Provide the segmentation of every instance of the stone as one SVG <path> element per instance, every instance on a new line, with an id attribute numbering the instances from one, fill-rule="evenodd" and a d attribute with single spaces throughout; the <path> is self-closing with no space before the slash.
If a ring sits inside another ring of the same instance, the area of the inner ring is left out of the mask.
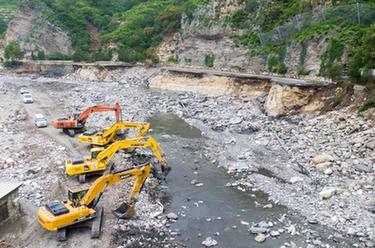
<path id="1" fill-rule="evenodd" d="M 318 224 L 318 220 L 314 219 L 308 219 L 308 223 L 311 224 Z"/>
<path id="2" fill-rule="evenodd" d="M 262 207 L 265 209 L 269 209 L 273 207 L 272 204 L 268 204 Z"/>
<path id="3" fill-rule="evenodd" d="M 266 240 L 266 236 L 264 234 L 260 233 L 256 235 L 255 240 L 256 242 L 261 243 L 265 241 Z"/>
<path id="4" fill-rule="evenodd" d="M 202 242 L 202 246 L 203 245 L 206 247 L 212 247 L 217 245 L 218 244 L 217 241 L 210 237 L 208 237 Z"/>
<path id="5" fill-rule="evenodd" d="M 195 185 L 199 182 L 198 181 L 194 179 L 193 180 L 192 179 L 190 183 L 191 185 Z"/>
<path id="6" fill-rule="evenodd" d="M 326 175 L 330 175 L 333 174 L 333 170 L 330 168 L 328 168 L 324 170 L 324 174 Z"/>
<path id="7" fill-rule="evenodd" d="M 296 235 L 297 233 L 295 225 L 291 225 L 287 227 L 286 228 L 287 232 L 291 234 L 292 235 Z"/>
<path id="8" fill-rule="evenodd" d="M 371 141 L 367 143 L 366 146 L 368 148 L 372 150 L 375 150 L 375 141 Z"/>
<path id="9" fill-rule="evenodd" d="M 290 183 L 294 184 L 298 182 L 302 182 L 303 180 L 303 178 L 296 176 L 292 177 L 291 177 L 289 181 Z"/>
<path id="10" fill-rule="evenodd" d="M 249 226 L 249 222 L 243 221 L 239 222 L 243 225 L 245 225 Z"/>
<path id="11" fill-rule="evenodd" d="M 167 214 L 167 218 L 170 219 L 174 220 L 178 219 L 178 218 L 177 214 L 176 214 L 172 212 Z"/>
<path id="12" fill-rule="evenodd" d="M 359 164 L 355 165 L 355 170 L 358 172 L 368 173 L 372 172 L 371 168 L 370 168 L 367 166 L 363 164 Z"/>
<path id="13" fill-rule="evenodd" d="M 354 138 L 352 143 L 356 144 L 361 145 L 364 143 L 364 139 L 361 137 L 356 137 L 358 138 Z"/>
<path id="14" fill-rule="evenodd" d="M 321 155 L 316 155 L 312 160 L 314 164 L 319 164 L 328 162 L 333 161 L 333 157 L 327 154 L 319 154 Z"/>
<path id="15" fill-rule="evenodd" d="M 315 165 L 316 169 L 320 171 L 324 171 L 324 170 L 328 169 L 328 167 L 333 163 L 329 162 L 322 162 L 324 163 L 320 163 Z"/>
<path id="16" fill-rule="evenodd" d="M 331 198 L 336 192 L 336 189 L 331 187 L 327 187 L 329 188 L 324 188 L 319 194 L 319 195 L 322 200 Z"/>
<path id="17" fill-rule="evenodd" d="M 243 121 L 242 118 L 238 117 L 232 117 L 231 119 L 230 117 L 229 124 L 233 125 L 238 124 L 239 124 Z"/>
<path id="18" fill-rule="evenodd" d="M 249 231 L 254 234 L 265 233 L 267 232 L 267 228 L 260 227 L 256 227 L 252 226 Z"/>
<path id="19" fill-rule="evenodd" d="M 12 165 L 16 162 L 11 158 L 7 158 L 6 161 L 7 164 Z"/>
<path id="20" fill-rule="evenodd" d="M 274 230 L 270 232 L 271 237 L 276 237 L 280 235 L 280 232 L 276 230 Z"/>

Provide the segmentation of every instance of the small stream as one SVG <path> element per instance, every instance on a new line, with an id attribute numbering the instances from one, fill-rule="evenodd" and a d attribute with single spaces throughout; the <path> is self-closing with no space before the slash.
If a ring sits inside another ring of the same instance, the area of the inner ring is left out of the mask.
<path id="1" fill-rule="evenodd" d="M 149 120 L 153 130 L 152 134 L 161 144 L 173 169 L 167 179 L 167 187 L 164 199 L 168 206 L 166 212 L 174 212 L 179 216 L 178 220 L 169 227 L 180 234 L 175 238 L 187 247 L 201 247 L 203 242 L 207 237 L 211 237 L 219 243 L 216 247 L 262 247 L 266 248 L 279 247 L 291 241 L 301 247 L 306 247 L 307 236 L 316 235 L 325 242 L 332 243 L 326 237 L 333 233 L 319 225 L 307 224 L 306 220 L 300 217 L 286 208 L 268 201 L 268 196 L 260 192 L 243 192 L 225 185 L 233 179 L 222 170 L 213 165 L 203 155 L 206 140 L 196 128 L 190 126 L 177 116 L 170 114 L 157 114 Z M 302 235 L 291 235 L 284 232 L 277 238 L 268 237 L 264 243 L 257 243 L 254 239 L 255 235 L 249 233 L 249 225 L 263 221 L 272 222 L 273 226 L 268 228 L 277 230 L 285 226 L 278 220 L 285 214 L 299 227 L 304 226 L 309 229 L 315 229 Z M 191 184 L 192 179 L 204 185 L 199 187 Z M 263 206 L 270 203 L 274 206 L 264 210 Z M 335 243 L 341 247 L 351 247 L 344 244 Z"/>

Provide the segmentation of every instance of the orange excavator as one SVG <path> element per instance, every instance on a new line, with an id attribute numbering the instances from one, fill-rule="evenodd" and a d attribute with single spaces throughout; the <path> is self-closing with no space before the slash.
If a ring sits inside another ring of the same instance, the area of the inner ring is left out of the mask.
<path id="1" fill-rule="evenodd" d="M 74 137 L 76 133 L 82 133 L 85 129 L 85 124 L 87 119 L 91 113 L 97 112 L 101 112 L 114 111 L 116 118 L 116 122 L 121 122 L 122 118 L 121 107 L 119 103 L 114 104 L 116 105 L 102 104 L 96 105 L 86 108 L 83 112 L 79 113 L 74 113 L 70 115 L 58 118 L 52 122 L 53 126 L 58 129 L 63 129 L 63 132 L 71 137 Z"/>

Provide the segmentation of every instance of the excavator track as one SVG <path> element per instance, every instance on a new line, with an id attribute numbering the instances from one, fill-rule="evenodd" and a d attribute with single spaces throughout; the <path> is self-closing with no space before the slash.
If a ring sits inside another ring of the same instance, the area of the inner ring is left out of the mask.
<path id="1" fill-rule="evenodd" d="M 91 228 L 91 238 L 94 239 L 99 238 L 101 233 L 102 220 L 103 216 L 103 207 L 96 207 L 96 211 L 97 217 L 93 220 Z"/>

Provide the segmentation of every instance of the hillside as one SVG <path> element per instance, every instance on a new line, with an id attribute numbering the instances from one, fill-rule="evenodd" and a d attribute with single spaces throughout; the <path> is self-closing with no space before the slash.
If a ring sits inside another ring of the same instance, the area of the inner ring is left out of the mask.
<path id="1" fill-rule="evenodd" d="M 288 0 L 278 1 L 234 0 L 134 0 L 125 1 L 119 0 L 102 1 L 94 0 L 61 0 L 57 1 L 41 0 L 24 0 L 20 8 L 27 6 L 38 12 L 38 21 L 49 23 L 68 35 L 74 49 L 45 49 L 43 45 L 34 45 L 22 46 L 27 52 L 36 54 L 40 49 L 47 53 L 47 58 L 56 59 L 68 59 L 92 61 L 98 60 L 143 61 L 149 60 L 154 63 L 162 62 L 197 67 L 210 67 L 259 73 L 274 73 L 304 76 L 308 75 L 329 77 L 334 79 L 350 77 L 355 81 L 368 81 L 371 69 L 375 67 L 375 56 L 371 48 L 375 46 L 375 2 L 370 0 L 365 0 L 358 4 L 353 0 L 337 1 Z M 14 33 L 21 33 L 17 29 L 7 33 L 6 37 L 14 37 Z M 23 38 L 30 43 L 38 43 L 38 39 L 34 38 L 32 42 L 27 37 Z M 25 14 L 19 11 L 18 16 Z"/>

